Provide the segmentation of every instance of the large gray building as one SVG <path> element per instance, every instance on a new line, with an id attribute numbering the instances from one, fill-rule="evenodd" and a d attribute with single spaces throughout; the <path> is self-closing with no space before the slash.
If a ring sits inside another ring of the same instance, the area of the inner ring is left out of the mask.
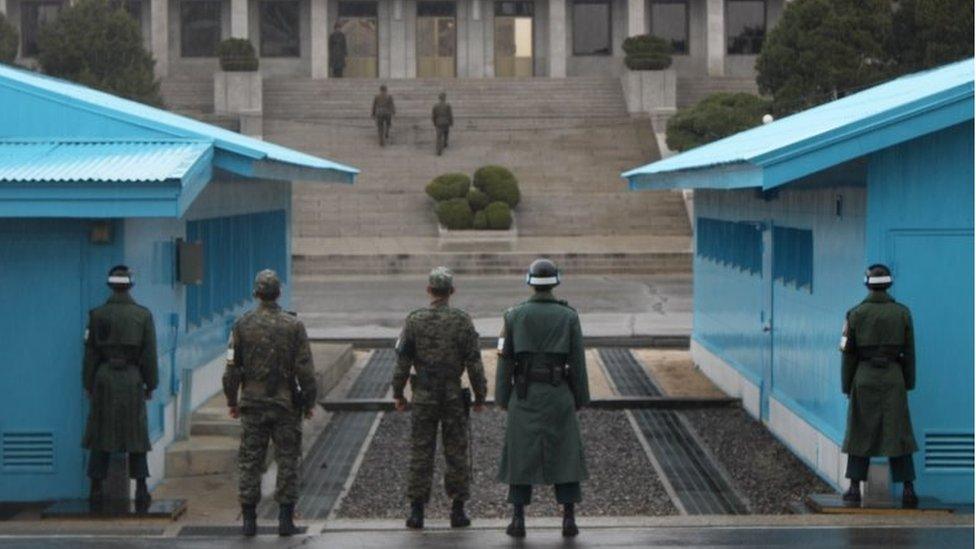
<path id="1" fill-rule="evenodd" d="M 230 37 L 250 38 L 261 58 L 261 71 L 269 76 L 328 78 L 328 37 L 337 21 L 348 38 L 349 54 L 346 77 L 386 78 L 542 76 L 549 77 L 616 75 L 623 69 L 621 43 L 628 36 L 650 33 L 673 41 L 677 75 L 685 77 L 752 76 L 755 58 L 767 30 L 779 19 L 785 0 L 208 0 L 118 0 L 140 21 L 147 45 L 157 61 L 157 74 L 162 77 L 204 77 L 218 69 L 215 50 L 219 40 Z M 28 63 L 37 52 L 36 36 L 41 25 L 54 17 L 69 0 L 0 0 L 0 9 L 21 29 L 21 60 Z"/>

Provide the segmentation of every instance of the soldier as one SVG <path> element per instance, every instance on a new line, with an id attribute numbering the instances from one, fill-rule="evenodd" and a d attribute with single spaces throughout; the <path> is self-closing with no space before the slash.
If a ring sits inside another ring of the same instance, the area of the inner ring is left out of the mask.
<path id="1" fill-rule="evenodd" d="M 446 465 L 444 481 L 446 493 L 453 503 L 450 519 L 451 527 L 465 527 L 471 525 L 463 507 L 470 496 L 469 430 L 467 409 L 471 394 L 461 388 L 461 377 L 466 370 L 474 395 L 474 410 L 483 411 L 487 388 L 487 383 L 480 354 L 478 336 L 471 319 L 465 312 L 449 306 L 449 298 L 454 293 L 453 274 L 445 267 L 437 267 L 430 274 L 427 292 L 431 300 L 430 306 L 410 313 L 396 345 L 397 361 L 392 384 L 397 411 L 404 411 L 407 405 L 404 395 L 405 382 L 410 378 L 412 393 L 411 451 L 407 496 L 412 506 L 405 526 L 420 530 L 424 525 L 424 506 L 429 501 L 439 423 Z M 417 372 L 410 376 L 411 367 Z"/>
<path id="2" fill-rule="evenodd" d="M 151 312 L 134 301 L 128 292 L 133 286 L 133 275 L 126 265 L 118 265 L 109 270 L 107 282 L 113 293 L 104 305 L 90 311 L 88 326 L 85 333 L 85 351 L 83 369 L 83 385 L 91 402 L 83 444 L 91 453 L 87 471 L 91 481 L 90 502 L 93 507 L 102 504 L 102 483 L 107 474 L 111 452 L 127 452 L 129 477 L 136 480 L 136 507 L 141 511 L 148 509 L 151 500 L 146 483 L 149 474 L 146 453 L 151 450 L 145 401 L 149 400 L 158 383 L 157 352 L 154 322 Z"/>
<path id="3" fill-rule="evenodd" d="M 432 110 L 432 121 L 436 131 L 436 149 L 437 155 L 441 155 L 443 150 L 448 147 L 448 139 L 450 127 L 453 125 L 453 117 L 451 105 L 446 102 L 446 93 L 442 92 L 439 95 L 439 102 L 435 104 Z"/>
<path id="4" fill-rule="evenodd" d="M 376 122 L 379 135 L 379 143 L 382 148 L 389 138 L 390 127 L 392 123 L 392 118 L 395 114 L 395 107 L 393 97 L 388 94 L 386 85 L 381 85 L 379 94 L 374 97 L 372 109 L 372 117 Z"/>
<path id="5" fill-rule="evenodd" d="M 231 418 L 240 418 L 242 430 L 238 461 L 240 474 L 239 497 L 242 508 L 243 532 L 246 537 L 256 535 L 256 506 L 261 498 L 261 476 L 265 469 L 267 447 L 269 439 L 275 444 L 275 458 L 278 464 L 275 499 L 279 505 L 279 535 L 290 536 L 298 531 L 293 521 L 295 503 L 298 499 L 302 417 L 311 419 L 316 399 L 316 387 L 312 357 L 304 325 L 291 313 L 283 311 L 276 301 L 280 294 L 280 280 L 273 270 L 263 270 L 256 275 L 253 294 L 259 301 L 257 307 L 242 316 L 233 327 L 228 347 L 223 386 Z"/>
<path id="6" fill-rule="evenodd" d="M 560 276 L 555 264 L 547 259 L 536 259 L 529 268 L 527 282 L 535 291 L 529 300 L 506 311 L 498 346 L 496 401 L 507 413 L 505 441 L 498 480 L 509 485 L 508 501 L 513 504 L 513 518 L 506 531 L 509 536 L 520 538 L 525 536 L 524 507 L 531 502 L 532 486 L 538 484 L 554 484 L 556 500 L 564 506 L 562 535 L 574 538 L 578 533 L 573 506 L 581 500 L 580 482 L 588 478 L 576 410 L 589 403 L 589 389 L 579 315 L 565 302 L 555 298 L 551 290 L 560 283 Z"/>
<path id="7" fill-rule="evenodd" d="M 332 76 L 338 78 L 342 77 L 346 62 L 347 50 L 347 45 L 346 38 L 342 30 L 342 26 L 341 22 L 337 21 L 334 26 L 334 30 L 330 35 L 328 41 L 330 68 L 332 72 Z"/>
<path id="8" fill-rule="evenodd" d="M 915 387 L 915 359 L 913 326 L 909 308 L 895 301 L 887 292 L 894 281 L 886 265 L 876 264 L 868 268 L 863 282 L 871 292 L 860 304 L 848 312 L 840 345 L 843 356 L 842 367 L 842 391 L 849 396 L 847 430 L 842 450 L 849 455 L 846 476 L 851 480 L 850 488 L 843 496 L 844 501 L 861 502 L 860 482 L 866 479 L 871 456 L 888 456 L 894 482 L 903 482 L 903 506 L 917 506 L 918 500 L 913 485 L 915 475 L 912 455 L 917 449 L 909 413 L 907 393 Z"/>

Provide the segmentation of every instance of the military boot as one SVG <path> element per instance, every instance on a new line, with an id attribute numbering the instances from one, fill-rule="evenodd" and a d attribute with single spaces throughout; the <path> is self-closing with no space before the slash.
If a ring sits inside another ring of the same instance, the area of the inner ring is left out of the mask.
<path id="1" fill-rule="evenodd" d="M 98 507 L 102 505 L 103 501 L 102 480 L 93 478 L 91 481 L 91 485 L 89 497 L 89 503 L 90 507 Z"/>
<path id="2" fill-rule="evenodd" d="M 513 515 L 512 520 L 506 530 L 506 534 L 515 538 L 524 538 L 526 534 L 524 515 L 524 505 L 520 504 L 514 504 L 513 509 Z"/>
<path id="3" fill-rule="evenodd" d="M 576 537 L 579 532 L 575 519 L 575 511 L 573 503 L 568 503 L 563 505 L 564 507 L 562 530 L 562 537 Z"/>
<path id="4" fill-rule="evenodd" d="M 294 511 L 294 504 L 281 504 L 279 507 L 279 521 L 278 532 L 279 536 L 291 536 L 300 532 L 293 521 Z"/>
<path id="5" fill-rule="evenodd" d="M 148 490 L 146 479 L 136 479 L 136 485 L 135 504 L 137 512 L 146 512 L 149 508 L 151 504 L 151 497 Z"/>
<path id="6" fill-rule="evenodd" d="M 842 498 L 844 502 L 855 503 L 861 503 L 861 498 L 860 481 L 851 481 L 849 489 L 843 494 Z"/>
<path id="7" fill-rule="evenodd" d="M 452 528 L 466 527 L 471 525 L 471 519 L 466 515 L 464 507 L 464 501 L 459 499 L 454 500 L 450 517 L 450 524 Z"/>
<path id="8" fill-rule="evenodd" d="M 902 505 L 906 508 L 913 508 L 918 507 L 919 499 L 914 490 L 913 482 L 908 481 L 903 484 Z"/>
<path id="9" fill-rule="evenodd" d="M 406 522 L 406 527 L 412 529 L 424 529 L 424 503 L 420 501 L 413 501 L 411 504 L 411 510 Z"/>
<path id="10" fill-rule="evenodd" d="M 243 525 L 242 530 L 242 534 L 247 537 L 251 537 L 255 536 L 257 532 L 256 513 L 256 505 L 246 505 L 242 505 L 242 519 Z"/>

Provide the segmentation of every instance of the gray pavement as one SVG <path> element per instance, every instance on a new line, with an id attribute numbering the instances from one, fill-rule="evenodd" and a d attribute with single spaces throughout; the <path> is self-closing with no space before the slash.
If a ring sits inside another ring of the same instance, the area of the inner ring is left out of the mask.
<path id="1" fill-rule="evenodd" d="M 208 549 L 239 547 L 278 547 L 388 549 L 393 547 L 405 549 L 418 548 L 438 549 L 511 547 L 530 548 L 552 548 L 703 547 L 807 547 L 846 548 L 865 547 L 940 548 L 973 547 L 974 539 L 972 526 L 962 527 L 924 527 L 920 528 L 880 527 L 841 528 L 837 527 L 794 528 L 717 527 L 707 528 L 627 528 L 583 530 L 579 538 L 565 541 L 556 528 L 531 530 L 524 541 L 511 540 L 501 530 L 446 530 L 419 532 L 393 531 L 345 531 L 283 539 L 273 536 L 261 536 L 248 540 L 235 536 L 216 538 L 179 537 L 138 539 L 126 538 L 61 538 L 53 539 L 23 538 L 0 538 L 0 548 L 141 548 L 150 549 L 174 547 Z"/>
<path id="2" fill-rule="evenodd" d="M 584 335 L 592 337 L 687 336 L 691 330 L 691 279 L 687 276 L 581 276 L 568 275 L 556 293 L 580 312 Z M 376 338 L 395 338 L 406 314 L 426 305 L 426 278 L 417 276 L 352 278 L 340 277 L 295 279 L 292 304 L 304 321 L 311 337 L 343 339 Z M 456 279 L 457 291 L 452 304 L 471 312 L 480 335 L 495 336 L 500 332 L 502 311 L 530 296 L 530 291 L 521 277 L 474 277 L 460 276 Z"/>

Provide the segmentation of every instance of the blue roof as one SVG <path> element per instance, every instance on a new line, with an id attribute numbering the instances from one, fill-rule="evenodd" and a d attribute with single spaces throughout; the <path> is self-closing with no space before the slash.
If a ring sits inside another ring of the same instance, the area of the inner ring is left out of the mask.
<path id="1" fill-rule="evenodd" d="M 53 141 L 0 139 L 0 182 L 31 182 L 35 183 L 70 182 L 152 182 L 179 181 L 192 172 L 195 165 L 211 151 L 213 142 L 198 140 L 181 140 L 99 141 L 77 140 Z"/>
<path id="2" fill-rule="evenodd" d="M 623 173 L 632 189 L 701 188 L 773 188 L 864 155 L 973 118 L 973 59 L 968 59 L 933 69 L 905 76 L 845 97 Z"/>
<path id="3" fill-rule="evenodd" d="M 211 140 L 216 150 L 216 162 L 219 167 L 240 175 L 276 179 L 300 179 L 352 183 L 357 173 L 357 169 L 217 127 L 166 111 L 63 80 L 0 64 L 0 87 L 7 87 L 63 103 L 105 117 L 123 120 L 128 123 L 151 129 L 174 138 Z M 7 128 L 0 128 L 0 137 L 19 137 L 8 133 Z M 236 155 L 248 161 L 223 157 L 223 152 Z"/>

